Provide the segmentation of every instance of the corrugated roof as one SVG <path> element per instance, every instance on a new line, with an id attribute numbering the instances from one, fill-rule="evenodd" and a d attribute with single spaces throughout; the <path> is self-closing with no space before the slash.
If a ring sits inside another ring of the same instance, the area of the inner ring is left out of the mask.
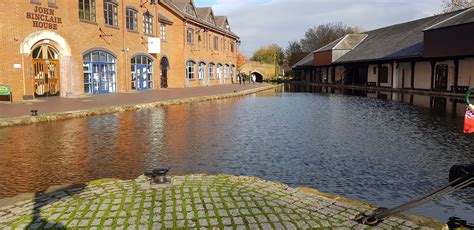
<path id="1" fill-rule="evenodd" d="M 302 59 L 291 67 L 291 68 L 304 67 L 309 67 L 314 66 L 314 54 L 313 52 L 309 54 Z"/>
<path id="2" fill-rule="evenodd" d="M 423 43 L 424 39 L 423 30 L 428 27 L 443 21 L 455 15 L 460 13 L 460 11 L 434 16 L 396 25 L 391 26 L 366 32 L 367 38 L 352 50 L 340 58 L 334 63 L 341 63 L 365 61 L 382 60 L 399 59 L 423 56 Z"/>
<path id="3" fill-rule="evenodd" d="M 474 7 L 472 7 L 446 20 L 432 26 L 426 29 L 427 30 L 432 30 L 437 29 L 454 26 L 469 23 L 473 23 L 474 21 Z"/>
<path id="4" fill-rule="evenodd" d="M 336 50 L 348 50 L 352 49 L 362 42 L 368 35 L 366 34 L 349 34 L 345 36 L 334 48 Z"/>
<path id="5" fill-rule="evenodd" d="M 352 49 L 356 46 L 368 36 L 367 34 L 349 34 L 339 38 L 325 46 L 315 51 L 316 53 L 328 51 L 333 50 L 348 50 Z"/>
<path id="6" fill-rule="evenodd" d="M 333 49 L 343 38 L 344 40 L 344 37 L 340 37 L 342 38 L 339 38 L 325 46 L 313 52 L 320 52 L 329 51 Z"/>

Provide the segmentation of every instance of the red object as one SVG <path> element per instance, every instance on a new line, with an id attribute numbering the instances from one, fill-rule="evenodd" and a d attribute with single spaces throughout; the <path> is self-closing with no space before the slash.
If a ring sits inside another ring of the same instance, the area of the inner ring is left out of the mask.
<path id="1" fill-rule="evenodd" d="M 473 112 L 468 109 L 467 108 L 464 120 L 464 133 L 468 134 L 469 133 L 474 133 L 474 112 Z"/>

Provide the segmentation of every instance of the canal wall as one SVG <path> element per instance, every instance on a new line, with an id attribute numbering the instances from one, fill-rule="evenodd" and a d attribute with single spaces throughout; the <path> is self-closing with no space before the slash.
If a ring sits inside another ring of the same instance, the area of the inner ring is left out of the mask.
<path id="1" fill-rule="evenodd" d="M 4 127 L 8 127 L 38 123 L 86 117 L 90 116 L 110 114 L 120 112 L 138 110 L 171 105 L 175 105 L 187 103 L 198 102 L 231 98 L 244 96 L 276 88 L 278 85 L 265 85 L 265 86 L 253 89 L 238 91 L 231 93 L 199 97 L 193 97 L 182 99 L 168 100 L 149 103 L 135 104 L 115 106 L 100 107 L 83 110 L 60 112 L 49 113 L 36 116 L 25 116 L 9 118 L 0 118 L 0 128 Z"/>
<path id="2" fill-rule="evenodd" d="M 334 84 L 328 83 L 310 83 L 297 81 L 293 81 L 291 84 L 302 86 L 311 87 L 325 87 L 339 89 L 351 89 L 365 91 L 379 91 L 383 92 L 402 93 L 422 95 L 433 96 L 444 97 L 448 97 L 465 98 L 467 94 L 463 93 L 457 93 L 446 91 L 438 91 L 418 89 L 407 89 L 384 87 L 351 85 Z M 471 97 L 474 98 L 474 96 Z"/>
<path id="3" fill-rule="evenodd" d="M 309 188 L 293 188 L 288 185 L 247 176 L 217 175 L 194 174 L 190 175 L 168 177 L 168 184 L 155 184 L 147 177 L 141 176 L 134 180 L 126 180 L 104 179 L 77 185 L 52 188 L 42 193 L 31 194 L 29 198 L 0 200 L 0 228 L 24 229 L 29 228 L 37 229 L 48 228 L 101 228 L 180 229 L 190 228 L 237 229 L 331 229 L 335 228 L 346 229 L 364 229 L 370 227 L 355 221 L 359 215 L 373 212 L 377 207 L 361 202 L 325 193 Z M 376 226 L 380 229 L 447 229 L 445 225 L 428 218 L 411 215 L 398 215 L 387 218 Z"/>

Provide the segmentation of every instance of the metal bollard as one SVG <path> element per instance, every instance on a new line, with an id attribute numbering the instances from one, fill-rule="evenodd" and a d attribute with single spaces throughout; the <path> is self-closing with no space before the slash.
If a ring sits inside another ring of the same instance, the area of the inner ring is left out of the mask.
<path id="1" fill-rule="evenodd" d="M 158 169 L 154 169 L 151 171 L 145 172 L 144 175 L 150 178 L 152 181 L 153 182 L 157 184 L 163 184 L 168 182 L 168 178 L 167 180 L 166 175 L 168 173 L 170 169 L 168 168 L 156 168 Z"/>

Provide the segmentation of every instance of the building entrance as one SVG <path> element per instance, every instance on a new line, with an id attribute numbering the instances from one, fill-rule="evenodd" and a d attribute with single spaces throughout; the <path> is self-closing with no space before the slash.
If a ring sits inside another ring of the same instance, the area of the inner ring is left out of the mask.
<path id="1" fill-rule="evenodd" d="M 132 89 L 135 90 L 146 90 L 153 89 L 153 60 L 150 58 L 146 56 L 140 55 L 142 56 L 137 56 L 133 58 L 132 58 L 131 62 L 132 64 L 131 68 L 132 82 Z"/>
<path id="2" fill-rule="evenodd" d="M 59 55 L 57 50 L 53 47 L 47 44 L 42 44 L 33 49 L 32 56 L 33 60 L 32 61 L 33 80 L 33 84 L 35 92 L 35 96 L 39 97 L 46 96 L 58 96 L 60 91 L 59 59 Z"/>
<path id="3" fill-rule="evenodd" d="M 446 91 L 448 86 L 448 65 L 444 64 L 442 64 L 437 66 L 436 67 L 435 80 L 435 84 L 434 86 L 435 90 L 444 91 Z"/>
<path id="4" fill-rule="evenodd" d="M 161 60 L 160 65 L 160 74 L 161 79 L 160 84 L 161 88 L 168 88 L 168 73 L 169 63 L 167 58 L 165 57 L 164 56 Z"/>

